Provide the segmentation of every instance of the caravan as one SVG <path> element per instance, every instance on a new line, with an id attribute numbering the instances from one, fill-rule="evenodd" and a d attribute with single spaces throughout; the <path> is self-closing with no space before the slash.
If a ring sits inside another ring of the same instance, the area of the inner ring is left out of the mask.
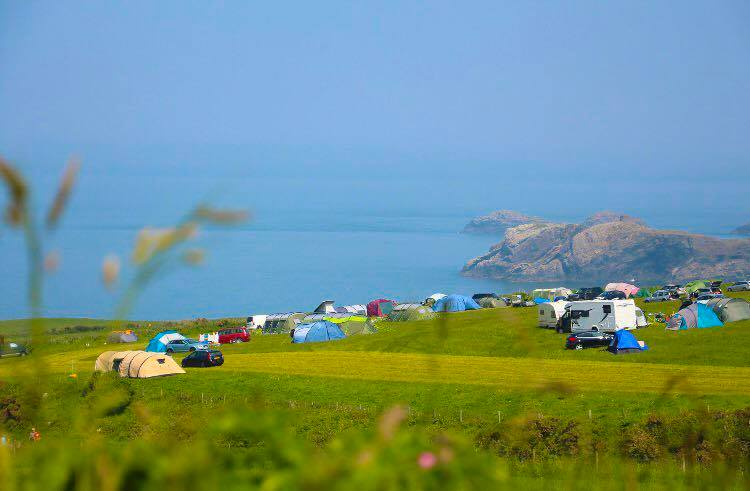
<path id="1" fill-rule="evenodd" d="M 558 332 L 576 332 L 596 330 L 603 332 L 613 332 L 623 329 L 634 329 L 638 327 L 638 321 L 635 303 L 631 298 L 627 300 L 598 300 L 569 302 L 566 311 L 558 327 Z"/>
<path id="2" fill-rule="evenodd" d="M 548 302 L 537 305 L 538 313 L 539 326 L 549 328 L 557 328 L 559 320 L 562 318 L 566 311 L 566 307 L 571 303 L 566 301 L 557 301 L 555 302 Z"/>

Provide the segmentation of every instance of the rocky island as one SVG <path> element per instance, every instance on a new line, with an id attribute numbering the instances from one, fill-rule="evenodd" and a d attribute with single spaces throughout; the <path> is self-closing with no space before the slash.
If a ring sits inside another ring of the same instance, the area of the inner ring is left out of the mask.
<path id="1" fill-rule="evenodd" d="M 495 235 L 502 236 L 508 228 L 531 223 L 547 223 L 542 218 L 530 216 L 511 210 L 499 210 L 486 215 L 480 216 L 473 219 L 463 228 L 463 233 Z"/>
<path id="2" fill-rule="evenodd" d="M 687 232 L 658 230 L 648 227 L 643 221 L 627 215 L 601 211 L 579 224 L 563 224 L 544 222 L 531 222 L 508 228 L 502 241 L 492 246 L 488 253 L 471 260 L 464 267 L 461 273 L 467 276 L 519 281 L 596 280 L 614 281 L 633 277 L 641 281 L 678 281 L 709 277 L 735 278 L 750 276 L 750 239 L 719 239 Z"/>
<path id="3" fill-rule="evenodd" d="M 732 231 L 733 234 L 738 235 L 746 236 L 750 236 L 750 223 L 747 223 L 743 225 L 739 227 L 738 227 Z"/>

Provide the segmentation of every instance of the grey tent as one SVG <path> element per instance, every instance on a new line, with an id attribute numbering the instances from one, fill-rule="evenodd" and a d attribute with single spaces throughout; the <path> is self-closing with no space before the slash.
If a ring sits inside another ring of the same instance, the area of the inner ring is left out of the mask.
<path id="1" fill-rule="evenodd" d="M 733 322 L 750 319 L 750 302 L 740 298 L 715 298 L 709 300 L 706 304 L 713 310 L 722 322 Z"/>
<path id="2" fill-rule="evenodd" d="M 431 307 L 422 304 L 414 303 L 397 304 L 387 317 L 387 321 L 413 321 L 428 320 L 434 318 L 436 314 L 434 312 Z"/>
<path id="3" fill-rule="evenodd" d="M 107 343 L 130 343 L 137 342 L 138 338 L 136 334 L 132 331 L 116 331 L 109 334 L 107 338 Z"/>
<path id="4" fill-rule="evenodd" d="M 265 334 L 277 334 L 290 333 L 293 328 L 305 317 L 306 313 L 294 312 L 286 313 L 272 314 L 267 316 L 263 326 L 262 331 Z"/>
<path id="5" fill-rule="evenodd" d="M 501 298 L 496 298 L 487 296 L 489 297 L 482 297 L 477 300 L 477 303 L 483 308 L 495 308 L 506 307 L 509 305 Z"/>

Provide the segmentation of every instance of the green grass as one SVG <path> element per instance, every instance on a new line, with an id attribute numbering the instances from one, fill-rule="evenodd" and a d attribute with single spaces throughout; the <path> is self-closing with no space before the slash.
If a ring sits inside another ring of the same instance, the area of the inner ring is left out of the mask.
<path id="1" fill-rule="evenodd" d="M 302 441 L 335 447 L 336 435 L 348 434 L 355 439 L 378 432 L 378 417 L 397 403 L 408 408 L 407 426 L 434 436 L 445 431 L 462 435 L 469 442 L 486 441 L 486 435 L 529 431 L 524 422 L 540 417 L 575 422 L 583 439 L 605 454 L 620 455 L 627 436 L 647 424 L 651 417 L 668 418 L 677 426 L 682 414 L 689 420 L 750 407 L 750 320 L 718 328 L 668 332 L 658 323 L 636 332 L 652 349 L 636 355 L 615 356 L 599 349 L 572 351 L 563 349 L 564 336 L 536 326 L 536 308 L 507 308 L 446 315 L 434 321 L 407 323 L 378 323 L 379 333 L 327 343 L 292 345 L 287 335 L 255 336 L 250 343 L 221 347 L 227 361 L 222 368 L 190 369 L 182 376 L 145 380 L 124 380 L 108 377 L 92 378 L 93 363 L 102 350 L 142 348 L 152 334 L 163 328 L 177 328 L 188 335 L 216 329 L 218 322 L 137 323 L 141 341 L 136 345 L 106 345 L 108 331 L 124 324 L 90 319 L 45 319 L 47 332 L 70 326 L 107 326 L 104 330 L 52 335 L 24 359 L 0 359 L 0 397 L 21 401 L 21 420 L 4 422 L 5 431 L 21 440 L 31 424 L 42 426 L 46 440 L 87 441 L 92 431 L 105 441 L 154 440 L 201 441 L 220 415 L 275 419 Z M 28 320 L 0 321 L 0 334 L 19 339 L 27 331 Z M 545 453 L 548 444 L 501 443 L 502 452 L 517 453 L 528 447 Z M 671 313 L 678 307 L 676 302 L 643 305 L 644 311 Z M 548 476 L 544 470 L 523 467 L 510 473 L 524 483 L 537 472 Z M 678 443 L 657 442 L 661 452 L 677 452 L 685 437 L 674 437 Z M 711 418 L 693 425 L 697 429 L 713 425 Z M 109 390 L 107 397 L 94 390 L 103 383 Z M 673 430 L 689 436 L 692 429 L 687 427 Z M 588 460 L 594 454 L 580 447 Z M 554 473 L 566 475 L 559 467 Z"/>

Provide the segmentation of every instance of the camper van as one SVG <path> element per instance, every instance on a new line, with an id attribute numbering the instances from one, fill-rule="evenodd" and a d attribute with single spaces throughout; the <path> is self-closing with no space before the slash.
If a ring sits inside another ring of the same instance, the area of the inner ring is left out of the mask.
<path id="1" fill-rule="evenodd" d="M 626 300 L 598 300 L 570 302 L 566 307 L 566 311 L 557 329 L 561 332 L 577 332 L 595 330 L 603 332 L 613 332 L 623 329 L 634 329 L 638 327 L 638 322 L 635 303 L 631 298 Z"/>
<path id="2" fill-rule="evenodd" d="M 556 328 L 560 319 L 562 318 L 566 311 L 565 307 L 570 303 L 566 301 L 557 301 L 555 302 L 548 302 L 537 305 L 538 313 L 539 327 L 552 328 Z"/>

